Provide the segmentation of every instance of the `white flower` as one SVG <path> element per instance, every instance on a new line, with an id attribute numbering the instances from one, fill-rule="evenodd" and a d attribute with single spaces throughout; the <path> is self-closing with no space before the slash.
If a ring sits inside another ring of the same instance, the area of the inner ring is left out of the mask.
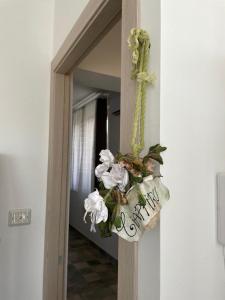
<path id="1" fill-rule="evenodd" d="M 104 185 L 106 189 L 110 189 L 116 186 L 117 185 L 117 181 L 112 177 L 111 172 L 110 170 L 110 172 L 106 172 L 102 175 L 101 180 L 102 180 Z"/>
<path id="2" fill-rule="evenodd" d="M 123 192 L 125 191 L 125 188 L 129 181 L 129 178 L 127 170 L 121 165 L 119 164 L 113 164 L 110 172 L 104 172 L 101 178 L 106 189 L 110 189 L 118 185 L 119 189 Z"/>
<path id="3" fill-rule="evenodd" d="M 99 153 L 100 157 L 100 161 L 105 164 L 109 166 L 107 167 L 111 167 L 114 161 L 114 157 L 112 153 L 107 149 L 105 150 L 101 150 L 100 155 Z"/>
<path id="4" fill-rule="evenodd" d="M 110 172 L 111 175 L 117 183 L 120 190 L 120 191 L 124 192 L 125 190 L 125 188 L 129 181 L 129 177 L 128 172 L 121 164 L 113 164 L 112 168 Z"/>
<path id="5" fill-rule="evenodd" d="M 101 178 L 103 174 L 107 171 L 108 171 L 109 166 L 107 165 L 109 164 L 103 163 L 99 165 L 98 165 L 95 170 L 95 174 L 97 178 Z"/>
<path id="6" fill-rule="evenodd" d="M 121 184 L 119 184 L 119 188 L 121 192 L 125 192 L 125 188 L 127 185 L 129 181 L 129 175 L 127 170 L 125 169 L 124 169 L 125 171 Z"/>
<path id="7" fill-rule="evenodd" d="M 91 226 L 90 230 L 95 232 L 95 224 L 97 224 L 103 221 L 104 222 L 106 222 L 108 218 L 108 210 L 105 204 L 104 200 L 100 195 L 97 189 L 96 191 L 90 194 L 89 195 L 87 199 L 85 199 L 84 203 L 84 207 L 86 211 L 84 216 L 84 220 L 86 223 L 86 216 L 89 212 L 90 214 L 91 222 Z"/>

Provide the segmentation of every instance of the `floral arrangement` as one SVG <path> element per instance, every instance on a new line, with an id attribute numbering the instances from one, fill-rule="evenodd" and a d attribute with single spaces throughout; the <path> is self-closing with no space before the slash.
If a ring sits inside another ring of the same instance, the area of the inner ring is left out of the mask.
<path id="1" fill-rule="evenodd" d="M 96 231 L 95 224 L 98 225 L 102 237 L 108 237 L 112 235 L 112 227 L 114 224 L 118 229 L 121 225 L 121 217 L 119 214 L 119 209 L 120 205 L 126 205 L 128 202 L 126 195 L 129 189 L 138 183 L 142 183 L 144 178 L 150 175 L 154 175 L 154 170 L 157 164 L 163 164 L 163 160 L 161 156 L 161 152 L 165 151 L 167 147 L 163 147 L 158 144 L 149 148 L 147 155 L 142 158 L 136 157 L 131 154 L 124 154 L 118 153 L 115 158 L 112 153 L 107 149 L 100 152 L 100 160 L 101 164 L 98 165 L 95 170 L 95 174 L 99 182 L 99 187 L 86 198 L 84 204 L 86 212 L 84 216 L 84 222 L 88 213 L 90 215 L 91 225 L 91 231 Z M 146 200 L 140 191 L 139 192 L 138 203 L 145 208 Z"/>
<path id="2" fill-rule="evenodd" d="M 149 35 L 145 30 L 138 28 L 132 28 L 128 40 L 128 44 L 131 51 L 131 60 L 132 66 L 131 79 L 136 80 L 137 91 L 132 134 L 131 143 L 132 154 L 124 154 L 119 153 L 114 157 L 112 153 L 107 149 L 100 152 L 100 163 L 95 170 L 95 174 L 98 179 L 98 188 L 85 199 L 84 204 L 85 210 L 84 221 L 86 221 L 86 217 L 89 213 L 91 221 L 91 231 L 96 231 L 95 226 L 97 223 L 102 237 L 106 237 L 111 236 L 113 231 L 121 237 L 131 242 L 138 241 L 145 229 L 153 229 L 159 218 L 161 208 L 169 198 L 169 191 L 161 182 L 160 175 L 156 176 L 155 168 L 157 164 L 163 164 L 163 160 L 161 156 L 161 152 L 165 151 L 167 147 L 163 147 L 159 144 L 152 146 L 144 157 L 140 157 L 140 153 L 144 150 L 145 111 L 146 85 L 154 83 L 155 75 L 148 72 L 148 63 L 151 45 Z"/>

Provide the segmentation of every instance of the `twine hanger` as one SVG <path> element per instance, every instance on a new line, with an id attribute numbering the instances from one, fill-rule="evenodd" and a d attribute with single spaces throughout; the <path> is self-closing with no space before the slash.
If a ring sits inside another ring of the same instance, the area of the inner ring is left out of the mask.
<path id="1" fill-rule="evenodd" d="M 135 157 L 139 156 L 145 145 L 144 140 L 145 121 L 146 101 L 146 85 L 154 83 L 155 78 L 155 74 L 148 74 L 148 64 L 150 48 L 151 47 L 149 35 L 145 30 L 137 28 L 133 28 L 130 33 L 128 40 L 129 47 L 132 51 L 132 67 L 131 78 L 137 81 L 137 91 L 136 102 L 133 127 L 131 143 L 132 152 Z"/>

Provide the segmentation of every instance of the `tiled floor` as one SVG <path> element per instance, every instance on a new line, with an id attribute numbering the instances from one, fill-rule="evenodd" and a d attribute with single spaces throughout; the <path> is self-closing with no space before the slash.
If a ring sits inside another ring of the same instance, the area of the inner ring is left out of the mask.
<path id="1" fill-rule="evenodd" d="M 67 299 L 70 300 L 117 300 L 117 261 L 104 252 L 74 229 L 70 227 L 69 238 L 69 246 L 68 269 L 68 278 Z"/>

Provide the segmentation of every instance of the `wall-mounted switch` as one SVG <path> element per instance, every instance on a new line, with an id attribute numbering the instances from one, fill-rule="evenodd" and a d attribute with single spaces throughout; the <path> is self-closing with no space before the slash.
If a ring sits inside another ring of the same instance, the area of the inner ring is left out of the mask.
<path id="1" fill-rule="evenodd" d="M 8 222 L 9 226 L 23 225 L 30 224 L 31 222 L 31 209 L 13 209 L 15 210 L 10 210 L 9 213 L 8 218 Z"/>

